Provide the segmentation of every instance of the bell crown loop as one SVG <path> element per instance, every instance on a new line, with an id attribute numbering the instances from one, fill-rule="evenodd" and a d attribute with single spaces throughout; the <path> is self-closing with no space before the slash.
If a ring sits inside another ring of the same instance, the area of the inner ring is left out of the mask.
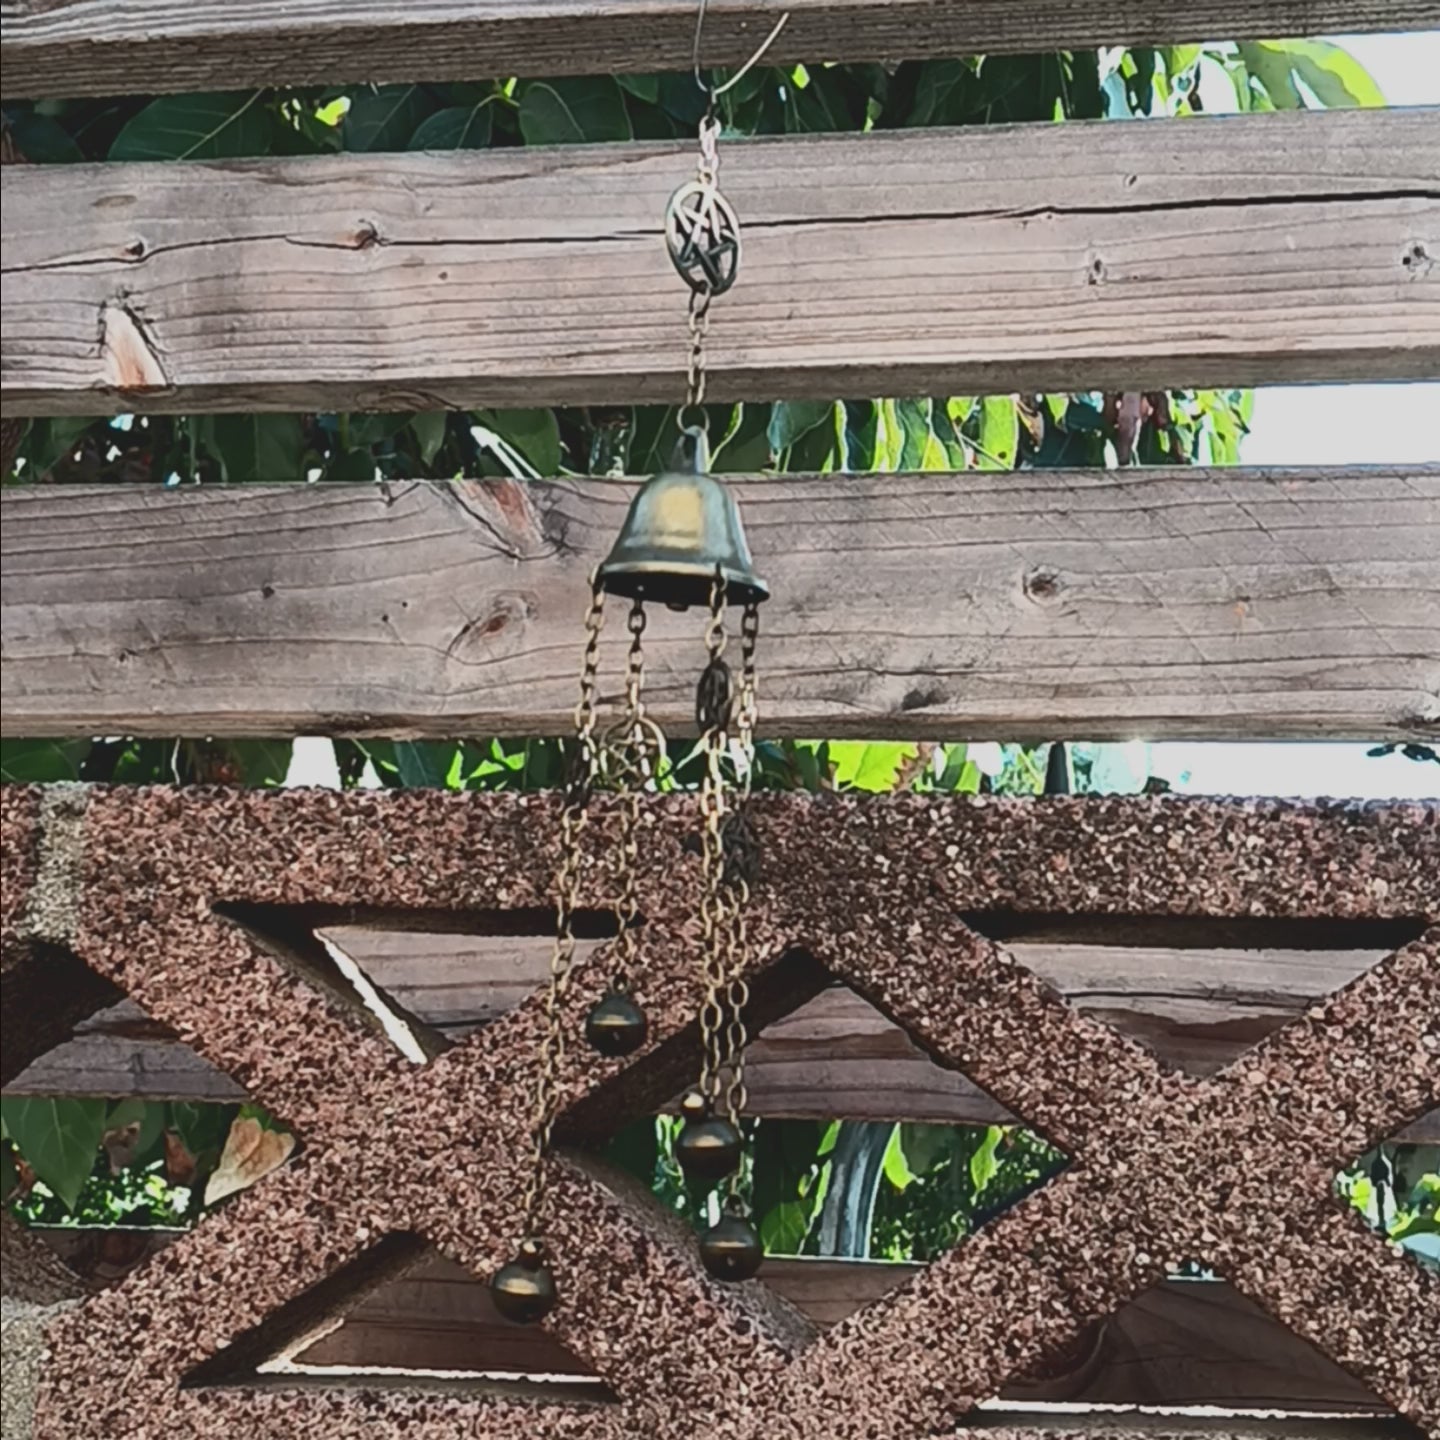
<path id="1" fill-rule="evenodd" d="M 755 572 L 736 501 L 727 489 L 706 471 L 709 459 L 705 433 L 698 425 L 683 431 L 671 468 L 648 480 L 634 496 L 617 540 L 597 573 L 605 592 L 632 599 L 651 600 L 679 610 L 708 603 L 717 569 L 725 581 L 727 605 L 757 603 L 769 597 L 769 586 Z"/>

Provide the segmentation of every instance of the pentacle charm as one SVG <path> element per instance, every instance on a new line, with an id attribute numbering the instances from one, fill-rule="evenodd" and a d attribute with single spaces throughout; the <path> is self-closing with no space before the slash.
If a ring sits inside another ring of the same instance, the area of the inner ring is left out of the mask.
<path id="1" fill-rule="evenodd" d="M 700 1254 L 706 1270 L 715 1279 L 728 1282 L 739 1282 L 752 1278 L 760 1269 L 763 1258 L 763 1246 L 753 1224 L 743 1216 L 732 1212 L 725 1214 L 703 1234 L 700 1243 Z"/>
<path id="2" fill-rule="evenodd" d="M 728 1119 L 714 1115 L 708 1100 L 699 1091 L 691 1091 L 682 1099 L 681 1108 L 685 1122 L 675 1143 L 676 1158 L 685 1174 L 695 1178 L 718 1180 L 733 1172 L 739 1163 L 742 1146 L 741 1136 Z"/>
<path id="3" fill-rule="evenodd" d="M 611 1058 L 630 1055 L 644 1044 L 648 1029 L 646 1016 L 634 999 L 622 990 L 612 989 L 591 1009 L 586 1022 L 586 1036 L 591 1047 L 601 1054 Z"/>
<path id="4" fill-rule="evenodd" d="M 672 263 L 692 289 L 712 297 L 725 293 L 733 285 L 738 273 L 740 258 L 740 229 L 736 213 L 714 183 L 698 179 L 682 185 L 672 196 L 666 210 L 666 242 Z"/>
<path id="5" fill-rule="evenodd" d="M 533 1324 L 548 1314 L 556 1302 L 557 1294 L 553 1274 L 544 1261 L 544 1247 L 537 1239 L 527 1239 L 520 1245 L 517 1259 L 503 1266 L 491 1280 L 491 1293 L 496 1308 L 503 1318 L 517 1324 Z"/>

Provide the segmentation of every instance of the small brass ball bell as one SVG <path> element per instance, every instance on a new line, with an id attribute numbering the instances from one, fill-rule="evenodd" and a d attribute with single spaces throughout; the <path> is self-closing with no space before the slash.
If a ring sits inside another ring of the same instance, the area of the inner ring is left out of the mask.
<path id="1" fill-rule="evenodd" d="M 491 1293 L 496 1309 L 503 1318 L 517 1324 L 533 1324 L 549 1313 L 556 1303 L 557 1295 L 553 1273 L 544 1262 L 544 1248 L 540 1241 L 528 1238 L 520 1245 L 517 1258 L 497 1271 L 491 1282 Z"/>
<path id="2" fill-rule="evenodd" d="M 612 989 L 591 1009 L 586 1022 L 586 1037 L 593 1049 L 608 1057 L 620 1057 L 632 1054 L 644 1044 L 648 1031 L 648 1022 L 643 1010 L 626 992 Z"/>
<path id="3" fill-rule="evenodd" d="M 763 1258 L 763 1247 L 758 1234 L 749 1220 L 737 1214 L 727 1213 L 705 1232 L 700 1241 L 700 1254 L 706 1270 L 715 1279 L 728 1282 L 738 1282 L 752 1278 L 760 1269 Z"/>
<path id="4" fill-rule="evenodd" d="M 712 1115 L 709 1100 L 698 1091 L 690 1091 L 681 1101 L 681 1110 L 686 1120 L 675 1143 L 676 1158 L 687 1176 L 713 1180 L 722 1178 L 734 1171 L 739 1162 L 742 1149 L 742 1139 L 736 1128 L 728 1119 Z"/>

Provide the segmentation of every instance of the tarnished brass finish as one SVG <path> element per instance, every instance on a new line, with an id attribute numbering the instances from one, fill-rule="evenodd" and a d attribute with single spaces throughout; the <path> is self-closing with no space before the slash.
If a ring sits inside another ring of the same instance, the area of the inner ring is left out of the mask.
<path id="1" fill-rule="evenodd" d="M 709 460 L 703 430 L 686 431 L 674 467 L 647 481 L 633 499 L 618 539 L 597 573 L 606 592 L 682 609 L 707 603 L 717 571 L 725 582 L 725 599 L 728 604 L 751 604 L 768 598 L 769 586 L 756 575 L 736 502 L 721 483 L 704 472 Z M 685 466 L 686 450 L 694 458 Z"/>
<path id="2" fill-rule="evenodd" d="M 739 1131 L 729 1119 L 712 1114 L 708 1100 L 698 1092 L 691 1092 L 683 1099 L 681 1108 L 686 1120 L 675 1143 L 676 1158 L 686 1174 L 696 1178 L 718 1180 L 730 1174 L 738 1166 L 742 1149 L 742 1141 Z"/>
<path id="3" fill-rule="evenodd" d="M 707 1272 L 716 1279 L 729 1282 L 738 1282 L 752 1278 L 760 1270 L 764 1253 L 760 1237 L 749 1220 L 738 1214 L 731 1212 L 722 1215 L 718 1222 L 706 1231 L 700 1240 L 700 1254 Z"/>
<path id="4" fill-rule="evenodd" d="M 528 1239 L 520 1245 L 517 1259 L 500 1268 L 491 1281 L 491 1292 L 495 1307 L 502 1317 L 516 1324 L 538 1323 L 556 1304 L 557 1294 L 553 1274 L 544 1261 L 544 1248 L 538 1240 Z"/>
<path id="5" fill-rule="evenodd" d="M 586 1022 L 586 1039 L 596 1051 L 610 1058 L 631 1055 L 644 1044 L 649 1028 L 644 1012 L 631 996 L 621 991 L 611 990 L 591 1009 Z"/>

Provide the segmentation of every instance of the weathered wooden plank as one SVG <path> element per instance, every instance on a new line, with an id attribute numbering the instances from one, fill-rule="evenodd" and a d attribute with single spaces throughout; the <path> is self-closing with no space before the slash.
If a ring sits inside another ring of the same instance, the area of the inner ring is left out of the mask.
<path id="1" fill-rule="evenodd" d="M 1077 124 L 762 139 L 728 147 L 725 185 L 747 228 L 744 278 L 715 310 L 710 349 L 711 393 L 717 398 L 938 394 L 1355 379 L 1420 379 L 1440 374 L 1440 267 L 1433 262 L 1440 226 L 1440 109 L 1259 115 L 1139 125 Z M 665 201 L 694 163 L 678 143 L 418 155 L 313 157 L 243 163 L 5 167 L 1 392 L 8 414 L 333 408 L 424 409 L 463 405 L 675 401 L 684 393 L 684 293 L 657 238 Z"/>
<path id="2" fill-rule="evenodd" d="M 1168 1063 L 1196 1074 L 1212 1073 L 1323 996 L 1339 989 L 1381 957 L 1381 950 L 1213 950 L 1033 942 L 1022 937 L 1008 942 L 1011 951 L 1081 1009 L 1145 1043 Z M 838 986 L 767 1028 L 752 1047 L 747 1071 L 750 1113 L 775 1117 L 980 1124 L 1014 1121 L 1014 1117 L 961 1075 L 942 1069 L 862 998 Z M 439 935 L 339 927 L 325 932 L 400 1007 L 455 1039 L 509 1009 L 545 981 L 551 941 L 542 936 Z M 42 1057 L 6 1086 L 6 1093 L 236 1101 L 245 1092 L 128 1002 L 104 1010 L 78 1028 L 76 1037 Z M 1440 1141 L 1440 1114 L 1435 1112 L 1398 1137 L 1411 1142 Z"/>
<path id="3" fill-rule="evenodd" d="M 1222 1282 L 1172 1281 L 1145 1294 L 1092 1331 L 1069 1355 L 1052 1360 L 1043 1375 L 1009 1388 L 1002 1399 L 1011 1404 L 1193 1406 L 1362 1413 L 1384 1409 L 1358 1382 Z M 336 1368 L 542 1375 L 580 1380 L 593 1373 L 542 1330 L 507 1325 L 495 1314 L 488 1290 L 458 1264 L 432 1253 L 407 1274 L 360 1299 L 339 1326 L 293 1356 L 285 1369 L 303 1372 Z M 921 1267 L 906 1264 L 772 1258 L 766 1262 L 763 1280 L 823 1326 L 832 1325 L 901 1284 Z M 142 1232 L 41 1232 L 78 1273 L 110 1285 L 169 1240 Z"/>
<path id="4" fill-rule="evenodd" d="M 764 733 L 840 738 L 1267 737 L 1433 738 L 1440 729 L 1440 466 L 1366 470 L 1060 472 L 743 480 L 738 486 L 752 546 L 775 591 L 762 616 L 761 698 Z M 240 734 L 542 735 L 568 730 L 590 570 L 618 531 L 630 490 L 614 481 L 201 488 L 17 487 L 0 497 L 0 685 L 5 735 Z M 692 684 L 702 659 L 698 620 L 659 613 L 647 634 L 652 711 L 675 734 L 693 726 Z M 612 624 L 602 660 L 606 704 L 623 669 L 621 627 Z"/>
<path id="5" fill-rule="evenodd" d="M 608 73 L 686 68 L 696 19 L 690 0 L 610 0 L 601 7 L 570 0 L 409 0 L 401 7 L 384 0 L 318 0 L 299 8 L 288 0 L 91 0 L 6 0 L 0 55 L 4 98 L 91 95 L 345 81 L 468 80 L 478 75 Z M 777 61 L 861 60 L 1096 47 L 1103 44 L 1322 34 L 1339 30 L 1420 30 L 1440 26 L 1440 6 L 1432 0 L 1288 0 L 1204 0 L 1179 8 L 1153 0 L 1106 0 L 1084 7 L 1062 0 L 974 0 L 965 4 L 915 0 L 786 0 L 792 20 L 772 54 Z M 745 60 L 782 7 L 773 0 L 714 0 L 707 10 L 704 57 L 712 65 Z"/>

